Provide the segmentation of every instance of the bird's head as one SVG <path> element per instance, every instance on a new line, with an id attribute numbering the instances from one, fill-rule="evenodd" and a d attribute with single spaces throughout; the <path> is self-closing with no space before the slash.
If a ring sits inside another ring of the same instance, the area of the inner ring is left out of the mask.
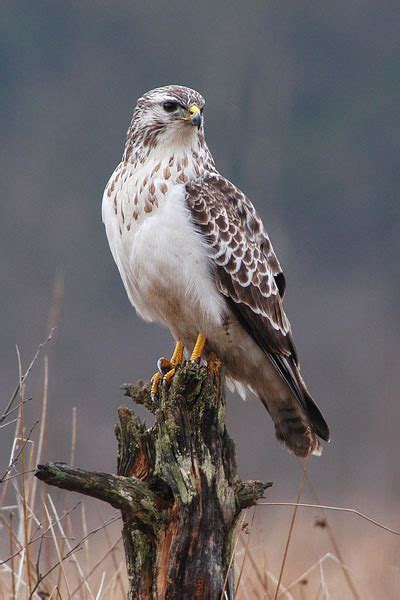
<path id="1" fill-rule="evenodd" d="M 148 149 L 162 145 L 177 145 L 191 143 L 197 139 L 204 139 L 203 132 L 203 111 L 205 100 L 199 93 L 192 89 L 183 86 L 171 85 L 152 90 L 143 95 L 138 101 L 133 113 L 131 125 L 128 131 L 127 145 L 136 146 L 141 145 Z"/>

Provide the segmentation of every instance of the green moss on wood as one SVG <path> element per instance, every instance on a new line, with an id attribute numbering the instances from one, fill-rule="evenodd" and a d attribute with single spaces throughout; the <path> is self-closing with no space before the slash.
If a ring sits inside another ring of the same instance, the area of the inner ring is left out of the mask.
<path id="1" fill-rule="evenodd" d="M 257 481 L 242 482 L 238 476 L 234 445 L 225 428 L 224 371 L 216 361 L 209 368 L 188 363 L 179 368 L 169 388 L 160 385 L 159 395 L 154 402 L 150 396 L 148 386 L 142 382 L 123 386 L 125 393 L 137 403 L 145 406 L 155 415 L 155 425 L 149 429 L 125 405 L 118 409 L 119 422 L 115 430 L 118 443 L 118 475 L 86 472 L 55 463 L 38 467 L 37 476 L 48 483 L 96 497 L 121 509 L 123 520 L 123 534 L 129 585 L 128 600 L 185 600 L 189 598 L 204 600 L 220 599 L 229 564 L 231 560 L 241 509 L 257 502 L 268 485 Z"/>

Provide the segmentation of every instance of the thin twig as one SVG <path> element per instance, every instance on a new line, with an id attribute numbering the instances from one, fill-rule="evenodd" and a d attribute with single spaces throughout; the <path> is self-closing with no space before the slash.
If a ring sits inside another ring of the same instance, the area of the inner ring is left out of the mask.
<path id="1" fill-rule="evenodd" d="M 105 576 L 105 572 L 103 572 L 99 588 L 98 592 L 96 596 L 96 600 L 100 600 L 102 589 L 104 584 Z"/>
<path id="2" fill-rule="evenodd" d="M 350 568 L 345 564 L 340 561 L 336 556 L 331 553 L 327 553 L 317 561 L 310 567 L 300 575 L 293 581 L 279 594 L 278 599 L 284 594 L 290 591 L 294 587 L 309 576 L 311 572 L 323 562 L 330 560 L 334 561 L 337 564 L 343 569 L 350 573 Z"/>
<path id="3" fill-rule="evenodd" d="M 76 439 L 76 407 L 72 407 L 72 429 L 71 440 L 70 459 L 70 463 L 73 467 L 75 457 Z M 71 500 L 71 495 L 66 495 L 66 502 L 65 507 L 67 511 L 70 508 Z M 61 565 L 60 567 L 57 580 L 57 585 L 61 590 Z M 66 520 L 64 528 L 65 534 L 67 534 L 69 529 L 69 520 Z M 64 542 L 61 545 L 61 553 L 64 554 Z M 53 504 L 53 512 L 55 512 L 55 508 Z M 92 599 L 94 594 L 91 594 Z M 83 573 L 81 575 L 83 578 Z M 50 495 L 47 496 L 50 498 Z"/>
<path id="4" fill-rule="evenodd" d="M 318 588 L 317 591 L 316 595 L 314 599 L 314 600 L 318 600 L 320 593 L 320 592 L 322 589 L 322 584 L 320 583 Z"/>
<path id="5" fill-rule="evenodd" d="M 322 509 L 342 512 L 346 512 L 354 514 L 362 518 L 376 526 L 386 531 L 395 535 L 400 536 L 400 532 L 382 524 L 379 522 L 353 508 L 349 508 L 330 506 L 315 504 L 302 503 L 290 502 L 259 502 L 256 506 L 288 506 L 297 507 Z"/>
<path id="6" fill-rule="evenodd" d="M 250 524 L 247 540 L 246 542 L 244 555 L 238 579 L 236 586 L 236 592 L 239 588 L 243 571 L 245 562 L 248 554 L 249 545 L 251 536 L 253 530 L 253 526 L 256 512 L 256 507 L 254 506 L 253 512 Z"/>
<path id="7" fill-rule="evenodd" d="M 18 417 L 12 420 L 2 424 L 1 426 L 0 424 L 0 429 L 4 428 L 12 424 L 17 422 L 18 421 Z"/>
<path id="8" fill-rule="evenodd" d="M 361 600 L 360 596 L 354 583 L 350 573 L 348 569 L 344 568 L 344 560 L 338 543 L 334 534 L 333 529 L 330 523 L 327 515 L 325 511 L 321 509 L 322 514 L 324 518 L 326 527 L 327 533 L 332 545 L 335 552 L 341 564 L 342 571 L 345 579 L 350 590 L 354 600 Z M 307 483 L 317 503 L 320 504 L 319 498 L 317 494 L 316 490 L 312 482 L 308 479 Z"/>
<path id="9" fill-rule="evenodd" d="M 262 547 L 263 555 L 263 572 L 262 585 L 264 590 L 267 595 L 269 600 L 273 600 L 269 592 L 269 580 L 267 570 L 267 559 L 265 545 L 264 543 Z"/>
<path id="10" fill-rule="evenodd" d="M 16 572 L 15 565 L 13 560 L 18 554 L 22 552 L 23 548 L 20 546 L 18 537 L 13 530 L 13 526 L 10 520 L 8 520 L 2 515 L 0 515 L 0 519 L 4 525 L 8 532 L 9 538 L 9 548 L 12 544 L 13 550 L 11 556 L 9 559 L 12 565 L 11 569 L 9 566 L 10 574 L 14 569 L 14 575 Z M 15 505 L 15 506 L 10 508 L 14 518 L 13 510 L 18 510 L 19 506 Z M 0 564 L 4 569 L 6 566 L 5 562 L 1 561 L 0 560 Z M 15 550 L 16 544 L 19 549 L 18 553 Z M 4 507 L 5 510 L 8 507 Z"/>
<path id="11" fill-rule="evenodd" d="M 39 546 L 36 563 L 35 565 L 36 577 L 37 582 L 40 578 L 40 561 L 43 544 L 45 537 L 45 535 L 42 535 L 40 541 Z"/>
<path id="12" fill-rule="evenodd" d="M 121 598 L 125 596 L 125 591 L 123 581 L 120 573 L 119 572 L 117 560 L 113 551 L 111 557 L 113 564 L 113 566 L 117 574 L 117 582 L 120 589 L 121 594 Z M 109 549 L 112 547 L 112 544 L 108 529 L 104 529 L 104 534 L 106 538 Z M 101 510 L 99 505 L 98 512 L 100 516 L 100 520 L 104 522 L 104 517 Z"/>
<path id="13" fill-rule="evenodd" d="M 223 587 L 221 595 L 220 600 L 224 600 L 226 587 L 228 581 L 230 570 L 232 566 L 237 546 L 239 539 L 239 535 L 245 522 L 247 511 L 248 510 L 245 510 L 243 516 L 241 524 L 237 533 L 235 542 L 227 569 Z"/>
<path id="14" fill-rule="evenodd" d="M 16 556 L 18 556 L 24 549 L 24 547 L 22 547 L 12 555 L 7 557 L 6 559 L 0 561 L 0 566 L 4 565 L 11 560 Z M 42 534 L 29 541 L 29 545 L 31 545 L 46 535 L 50 529 L 50 527 L 48 527 Z M 65 513 L 60 517 L 60 521 L 67 517 L 69 513 Z M 71 512 L 77 508 L 81 503 L 82 502 L 78 502 L 71 510 L 70 512 Z M 57 523 L 55 520 L 54 524 Z"/>
<path id="15" fill-rule="evenodd" d="M 51 341 L 55 328 L 52 328 L 46 340 L 39 345 L 25 373 L 21 377 L 3 413 L 0 418 L 0 424 L 3 422 L 12 407 L 13 404 L 19 393 L 21 385 L 25 382 L 33 367 L 42 349 Z"/>
<path id="16" fill-rule="evenodd" d="M 299 507 L 295 506 L 292 516 L 285 548 L 281 566 L 275 593 L 274 600 L 277 600 L 284 570 L 288 553 L 290 543 L 298 508 Z M 296 500 L 296 504 L 300 503 L 299 502 L 306 478 L 307 468 L 309 458 L 308 456 L 304 462 L 304 466 L 299 486 Z"/>
<path id="17" fill-rule="evenodd" d="M 117 568 L 113 576 L 104 590 L 104 596 L 108 591 L 110 588 L 110 592 L 109 596 L 105 596 L 105 597 L 110 598 L 115 598 L 114 589 L 116 586 L 116 582 L 121 579 L 121 572 L 125 567 L 125 563 L 126 562 L 122 561 Z M 122 594 L 121 598 L 125 597 L 125 591 L 123 587 L 122 589 Z"/>
<path id="18" fill-rule="evenodd" d="M 16 451 L 17 441 L 19 429 L 19 422 L 17 422 L 15 426 L 15 430 L 13 442 L 11 448 L 8 465 L 12 465 L 14 457 Z M 0 498 L 0 510 L 4 510 L 4 503 L 6 496 L 9 484 L 7 481 L 2 487 Z M 6 477 L 10 470 L 6 470 L 2 477 Z M 1 477 L 0 482 L 1 484 Z M 19 404 L 18 407 L 19 410 Z"/>
<path id="19" fill-rule="evenodd" d="M 269 600 L 273 600 L 269 593 L 268 588 L 268 578 L 265 574 L 267 571 L 266 566 L 265 553 L 265 549 L 263 545 L 264 559 L 264 571 L 262 575 L 258 566 L 253 557 L 251 551 L 248 555 L 248 559 L 252 566 L 257 579 L 263 590 L 266 593 Z"/>
<path id="20" fill-rule="evenodd" d="M 26 575 L 27 579 L 28 593 L 31 593 L 31 577 L 30 562 L 29 547 L 28 543 L 29 539 L 29 530 L 27 504 L 27 496 L 25 476 L 23 474 L 21 480 L 23 511 L 24 544 L 26 551 Z M 20 419 L 20 438 L 22 441 L 24 434 L 24 386 L 22 378 L 22 368 L 20 352 L 17 345 L 17 350 L 19 373 L 19 385 L 20 407 L 19 417 Z M 21 453 L 21 465 L 22 473 L 25 473 L 25 448 L 26 444 L 24 444 Z"/>
<path id="21" fill-rule="evenodd" d="M 320 576 L 322 588 L 324 592 L 324 596 L 325 600 L 330 600 L 330 596 L 328 588 L 326 583 L 323 568 L 323 564 L 321 560 L 319 567 L 320 575 Z"/>
<path id="22" fill-rule="evenodd" d="M 46 426 L 47 408 L 48 398 L 48 356 L 47 353 L 44 357 L 43 391 L 42 406 L 40 424 L 39 437 L 37 446 L 36 459 L 36 464 L 40 464 L 43 445 L 44 435 L 45 430 Z M 34 509 L 36 498 L 37 478 L 33 478 L 30 494 L 30 499 L 33 512 Z"/>
<path id="23" fill-rule="evenodd" d="M 109 525 L 121 519 L 120 514 L 111 518 L 105 523 L 97 528 L 96 528 L 90 532 L 75 545 L 61 560 L 64 561 L 76 552 L 81 549 L 83 543 L 90 537 Z M 32 599 L 34 593 L 37 589 L 41 582 L 53 572 L 59 565 L 59 560 L 43 575 L 41 577 L 35 585 L 28 600 Z"/>
<path id="24" fill-rule="evenodd" d="M 88 529 L 86 515 L 86 507 L 85 502 L 82 502 L 81 507 L 81 511 L 82 525 L 84 537 L 88 535 Z M 86 540 L 83 547 L 85 556 L 86 563 L 86 567 L 88 567 L 89 563 L 89 543 L 87 538 Z M 104 519 L 101 519 L 102 522 L 104 522 Z"/>
<path id="25" fill-rule="evenodd" d="M 22 444 L 14 458 L 12 459 L 3 475 L 0 478 L 0 483 L 3 483 L 5 481 L 8 474 L 13 467 L 18 461 L 26 445 L 30 440 L 31 435 L 33 431 L 39 422 L 40 421 L 35 421 L 35 422 L 29 431 L 27 436 L 25 438 L 21 437 L 19 441 L 23 441 L 23 444 Z"/>
<path id="26" fill-rule="evenodd" d="M 23 475 L 31 473 L 35 471 L 37 469 L 30 469 L 23 472 L 16 473 L 6 478 L 1 480 L 0 483 L 2 483 Z"/>
<path id="27" fill-rule="evenodd" d="M 48 599 L 48 600 L 52 600 L 53 597 L 56 592 L 58 595 L 58 588 L 56 584 L 50 595 Z"/>
<path id="28" fill-rule="evenodd" d="M 14 513 L 10 512 L 9 517 L 9 551 L 11 555 L 12 555 L 14 551 L 13 540 L 13 514 Z M 11 584 L 12 592 L 12 600 L 16 600 L 15 574 L 14 561 L 12 558 L 11 563 L 11 580 L 12 586 Z"/>
<path id="29" fill-rule="evenodd" d="M 64 568 L 62 556 L 61 557 L 59 546 L 56 539 L 53 524 L 45 502 L 44 503 L 44 508 L 48 519 L 56 550 L 59 562 L 61 566 L 68 595 L 69 600 L 70 600 L 71 597 L 69 585 L 67 576 Z"/>
<path id="30" fill-rule="evenodd" d="M 114 551 L 118 545 L 121 541 L 122 538 L 120 536 L 114 543 L 107 551 L 104 555 L 92 568 L 86 575 L 86 580 L 88 580 L 91 576 L 98 568 L 111 553 L 112 555 Z M 86 582 L 83 580 L 81 580 L 77 587 L 72 591 L 71 596 L 72 598 L 82 586 Z"/>
<path id="31" fill-rule="evenodd" d="M 20 406 L 19 404 L 16 406 L 7 413 L 2 415 L 5 419 L 6 418 L 15 412 L 16 412 L 19 410 Z M 24 399 L 24 404 L 31 401 L 32 399 L 32 397 L 31 397 Z"/>
<path id="32" fill-rule="evenodd" d="M 71 550 L 71 546 L 66 535 L 66 529 L 64 530 L 58 517 L 57 511 L 53 501 L 50 494 L 48 494 L 48 499 L 51 506 L 53 512 L 56 518 L 58 528 L 66 543 L 68 549 Z M 72 560 L 77 570 L 78 575 L 85 585 L 85 587 L 89 593 L 90 596 L 93 600 L 94 596 L 92 592 L 86 577 L 85 576 L 76 557 L 72 554 Z M 61 589 L 61 582 L 58 578 L 57 586 Z M 60 561 L 60 568 L 63 572 L 63 565 Z M 62 553 L 64 550 L 64 541 L 62 547 Z M 68 519 L 64 522 L 68 525 Z M 72 592 L 70 595 L 72 596 Z M 61 550 L 60 553 L 61 556 Z"/>

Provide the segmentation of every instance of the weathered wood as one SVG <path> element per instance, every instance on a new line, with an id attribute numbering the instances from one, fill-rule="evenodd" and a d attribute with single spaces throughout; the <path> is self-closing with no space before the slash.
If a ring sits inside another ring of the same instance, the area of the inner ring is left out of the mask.
<path id="1" fill-rule="evenodd" d="M 167 514 L 160 506 L 158 495 L 152 491 L 150 486 L 133 476 L 125 477 L 103 473 L 86 471 L 70 467 L 63 463 L 49 463 L 45 465 L 38 465 L 35 476 L 49 484 L 71 491 L 77 492 L 105 501 L 114 507 L 124 512 L 133 512 L 142 523 L 156 532 L 166 525 Z"/>
<path id="2" fill-rule="evenodd" d="M 58 463 L 38 466 L 37 476 L 44 481 L 62 488 L 80 492 L 106 501 L 122 511 L 124 544 L 129 584 L 128 600 L 185 600 L 190 598 L 202 600 L 219 600 L 223 592 L 227 571 L 230 565 L 238 522 L 241 510 L 256 503 L 268 485 L 257 481 L 242 482 L 238 476 L 234 445 L 225 428 L 224 378 L 218 361 L 214 361 L 208 368 L 189 363 L 178 369 L 170 388 L 160 386 L 158 398 L 153 402 L 144 383 L 123 386 L 125 393 L 137 403 L 147 406 L 155 415 L 155 425 L 149 429 L 125 406 L 120 407 L 116 435 L 118 442 L 118 474 L 90 473 Z"/>

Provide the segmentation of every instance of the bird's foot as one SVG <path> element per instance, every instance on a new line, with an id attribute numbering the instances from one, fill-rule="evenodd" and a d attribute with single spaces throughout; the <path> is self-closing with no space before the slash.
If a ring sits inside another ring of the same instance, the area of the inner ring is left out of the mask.
<path id="1" fill-rule="evenodd" d="M 157 395 L 158 390 L 158 386 L 159 384 L 162 379 L 162 375 L 157 371 L 153 376 L 151 379 L 151 387 L 150 391 L 152 400 L 154 401 Z"/>
<path id="2" fill-rule="evenodd" d="M 164 375 L 163 380 L 163 382 L 168 385 L 170 384 L 176 372 L 176 368 L 174 367 L 173 367 Z"/>
<path id="3" fill-rule="evenodd" d="M 170 384 L 176 372 L 177 367 L 182 364 L 184 355 L 184 347 L 181 342 L 177 342 L 172 356 L 170 360 L 162 356 L 157 362 L 158 370 L 153 376 L 151 380 L 151 394 L 154 399 L 158 391 L 158 387 L 161 381 L 167 385 Z"/>
<path id="4" fill-rule="evenodd" d="M 171 360 L 161 356 L 157 363 L 159 373 L 162 377 L 163 383 L 170 384 L 176 372 L 176 367 L 183 361 L 177 362 L 172 356 Z"/>
<path id="5" fill-rule="evenodd" d="M 190 358 L 191 362 L 195 362 L 196 363 L 200 361 L 204 352 L 205 345 L 207 340 L 205 336 L 200 332 L 199 331 L 198 335 L 192 354 Z"/>

